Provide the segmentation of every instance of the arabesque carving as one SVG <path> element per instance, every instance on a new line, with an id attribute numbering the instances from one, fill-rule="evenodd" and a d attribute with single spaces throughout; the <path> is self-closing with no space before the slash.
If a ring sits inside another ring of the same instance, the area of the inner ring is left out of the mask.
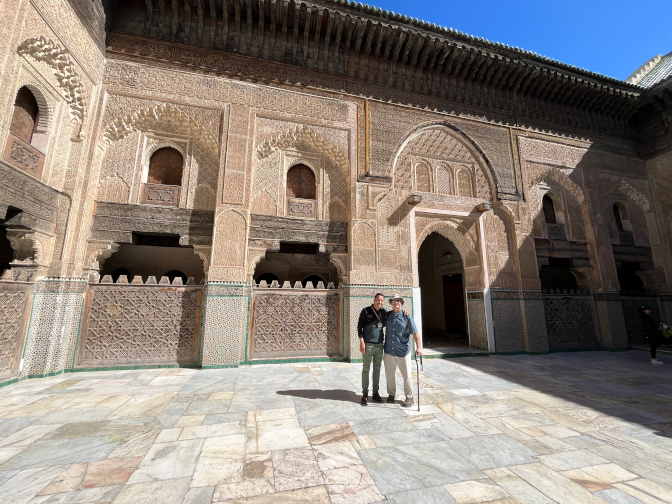
<path id="1" fill-rule="evenodd" d="M 28 55 L 39 61 L 44 61 L 55 71 L 55 75 L 62 90 L 66 101 L 69 105 L 71 112 L 77 123 L 77 127 L 74 133 L 75 138 L 79 136 L 84 119 L 86 107 L 83 88 L 80 79 L 70 58 L 68 51 L 52 41 L 42 37 L 27 39 L 18 47 L 18 54 L 24 56 Z"/>

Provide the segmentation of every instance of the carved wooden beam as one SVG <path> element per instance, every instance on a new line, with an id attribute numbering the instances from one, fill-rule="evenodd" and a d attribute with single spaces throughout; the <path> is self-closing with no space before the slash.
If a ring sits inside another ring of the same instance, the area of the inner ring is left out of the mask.
<path id="1" fill-rule="evenodd" d="M 288 0 L 283 0 L 281 4 L 282 33 L 280 52 L 279 56 L 278 61 L 284 63 L 286 47 L 287 36 L 289 15 L 289 4 Z"/>
<path id="2" fill-rule="evenodd" d="M 145 4 L 147 9 L 146 20 L 144 32 L 144 36 L 148 37 L 149 35 L 153 17 L 153 7 L 152 0 L 145 0 Z"/>
<path id="3" fill-rule="evenodd" d="M 234 53 L 240 53 L 241 24 L 241 20 L 240 1 L 238 0 L 234 0 L 235 31 L 234 34 Z"/>
<path id="4" fill-rule="evenodd" d="M 336 35 L 334 43 L 333 60 L 333 73 L 338 74 L 339 54 L 340 45 L 343 31 L 343 26 L 345 19 L 338 11 L 335 15 L 337 19 L 336 24 Z"/>
<path id="5" fill-rule="evenodd" d="M 374 25 L 372 24 L 369 29 L 369 32 L 364 45 L 364 52 L 363 56 L 360 60 L 359 68 L 355 71 L 355 75 L 364 80 L 365 80 L 368 73 L 368 58 L 372 48 L 373 40 L 379 36 L 381 24 L 378 23 Z M 362 69 L 362 65 L 363 67 L 363 72 Z"/>
<path id="6" fill-rule="evenodd" d="M 262 56 L 264 38 L 265 20 L 265 9 L 264 0 L 258 0 L 259 14 L 258 30 L 257 47 L 257 55 L 260 59 Z"/>
<path id="7" fill-rule="evenodd" d="M 445 62 L 451 53 L 454 49 L 454 44 L 442 44 L 442 51 L 437 59 L 434 69 L 431 76 L 431 94 L 439 97 L 441 89 L 440 85 L 443 72 L 445 68 Z"/>
<path id="8" fill-rule="evenodd" d="M 217 19 L 216 13 L 217 15 L 215 0 L 210 0 L 210 41 L 209 45 L 210 49 L 214 48 L 215 39 L 216 35 Z"/>
<path id="9" fill-rule="evenodd" d="M 166 7 L 165 0 L 159 0 L 159 7 L 160 13 L 159 22 L 159 26 L 158 39 L 162 39 L 163 34 L 163 30 L 166 13 Z"/>
<path id="10" fill-rule="evenodd" d="M 184 0 L 185 17 L 184 30 L 184 44 L 189 44 L 189 38 L 192 19 L 191 14 L 191 0 Z"/>
<path id="11" fill-rule="evenodd" d="M 303 43 L 302 50 L 302 66 L 306 68 L 307 62 L 308 51 L 309 41 L 309 34 L 311 18 L 311 8 L 306 8 L 305 16 L 304 31 Z"/>
<path id="12" fill-rule="evenodd" d="M 226 51 L 227 47 L 229 27 L 229 0 L 222 0 L 223 14 L 223 27 L 222 34 L 223 50 Z"/>
<path id="13" fill-rule="evenodd" d="M 409 55 L 415 48 L 417 44 L 420 39 L 419 37 L 415 37 L 411 34 L 408 40 L 401 53 L 399 62 L 400 66 L 399 69 L 399 73 L 395 73 L 395 80 L 394 85 L 403 85 L 406 74 L 406 66 L 408 61 Z M 401 80 L 397 79 L 401 76 Z"/>
<path id="14" fill-rule="evenodd" d="M 324 43 L 322 52 L 323 56 L 322 58 L 323 64 L 323 71 L 328 73 L 329 55 L 329 50 L 331 42 L 331 37 L 334 26 L 335 17 L 333 12 L 329 12 L 329 16 L 327 25 L 324 37 Z"/>
<path id="15" fill-rule="evenodd" d="M 399 54 L 403 45 L 405 41 L 410 34 L 404 30 L 400 30 L 399 37 L 396 42 L 392 52 L 392 55 L 390 61 L 391 63 L 388 68 L 386 83 L 388 85 L 393 85 L 395 77 L 398 63 Z"/>
<path id="16" fill-rule="evenodd" d="M 368 70 L 365 78 L 368 82 L 374 80 L 378 69 L 380 52 L 382 47 L 382 44 L 386 37 L 388 26 L 381 23 L 377 38 L 375 42 L 373 58 L 373 64 L 368 65 Z"/>
<path id="17" fill-rule="evenodd" d="M 178 0 L 172 0 L 171 4 L 172 8 L 172 18 L 171 41 L 174 42 L 176 37 L 178 27 L 179 15 L 179 9 Z"/>
<path id="18" fill-rule="evenodd" d="M 276 38 L 275 36 L 276 26 L 277 4 L 275 0 L 271 0 L 270 8 L 271 14 L 269 49 L 269 58 L 271 61 L 275 61 L 275 44 Z"/>
<path id="19" fill-rule="evenodd" d="M 392 50 L 395 45 L 397 37 L 400 37 L 401 29 L 389 27 L 386 34 L 385 43 L 385 49 L 383 53 L 383 57 L 378 69 L 376 70 L 376 74 L 373 81 L 380 84 L 385 84 L 385 78 L 387 74 L 388 59 L 390 56 Z"/>
<path id="20" fill-rule="evenodd" d="M 247 13 L 247 19 L 246 48 L 245 50 L 247 55 L 252 56 L 252 39 L 253 17 L 253 0 L 245 0 Z"/>
<path id="21" fill-rule="evenodd" d="M 314 53 L 313 69 L 316 70 L 318 69 L 319 55 L 319 49 L 321 32 L 321 28 L 327 19 L 329 15 L 329 11 L 326 9 L 324 9 L 321 16 L 318 16 L 316 20 L 317 22 L 315 33 L 314 44 Z"/>
<path id="22" fill-rule="evenodd" d="M 357 24 L 357 20 L 348 15 L 347 14 L 345 23 L 347 27 L 346 32 L 346 36 L 343 54 L 344 54 L 344 75 L 348 76 L 349 55 L 351 42 L 354 30 L 356 29 Z"/>
<path id="23" fill-rule="evenodd" d="M 296 58 L 298 46 L 298 39 L 300 19 L 300 6 L 297 4 L 295 4 L 294 11 L 293 27 L 292 46 L 292 64 L 296 65 Z"/>
<path id="24" fill-rule="evenodd" d="M 364 35 L 368 24 L 371 21 L 365 21 L 358 18 L 357 21 L 357 26 L 355 34 L 354 57 L 354 61 L 351 65 L 352 70 L 348 73 L 350 77 L 354 77 L 357 70 L 359 59 L 359 53 Z"/>
<path id="25" fill-rule="evenodd" d="M 437 51 L 436 47 L 438 44 L 427 35 L 427 39 L 425 47 L 420 53 L 418 58 L 418 62 L 414 72 L 415 76 L 414 82 L 412 86 L 412 90 L 418 89 L 423 81 L 424 71 L 426 65 L 431 54 L 435 55 Z M 422 92 L 422 89 L 419 90 Z"/>
<path id="26" fill-rule="evenodd" d="M 198 38 L 197 43 L 198 46 L 202 46 L 202 36 L 204 24 L 204 8 L 203 4 L 204 0 L 197 0 L 197 4 L 198 22 L 197 34 Z"/>

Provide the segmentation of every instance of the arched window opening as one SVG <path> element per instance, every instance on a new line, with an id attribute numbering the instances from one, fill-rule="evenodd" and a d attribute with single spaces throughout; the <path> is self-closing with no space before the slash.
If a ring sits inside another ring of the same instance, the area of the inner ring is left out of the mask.
<path id="1" fill-rule="evenodd" d="M 289 169 L 287 173 L 286 191 L 287 211 L 287 215 L 292 217 L 313 218 L 317 218 L 316 185 L 316 179 L 315 174 L 311 168 L 303 164 L 297 164 Z"/>
<path id="2" fill-rule="evenodd" d="M 619 232 L 623 232 L 624 231 L 623 224 L 620 211 L 617 204 L 613 204 L 613 213 L 617 228 Z"/>
<path id="3" fill-rule="evenodd" d="M 630 219 L 628 219 L 625 207 L 620 203 L 615 203 L 612 208 L 613 214 L 619 237 L 620 245 L 635 245 L 633 231 L 633 227 Z"/>
<path id="4" fill-rule="evenodd" d="M 303 164 L 299 164 L 292 167 L 287 173 L 287 181 L 286 194 L 287 198 L 311 199 L 315 199 L 316 191 L 316 181 L 314 172 L 307 166 Z"/>
<path id="5" fill-rule="evenodd" d="M 4 154 L 4 159 L 14 166 L 40 179 L 44 162 L 47 134 L 36 134 L 40 113 L 38 103 L 32 91 L 24 86 L 19 89 L 16 96 L 10 128 L 10 133 Z"/>
<path id="6" fill-rule="evenodd" d="M 38 123 L 39 115 L 39 109 L 37 101 L 32 92 L 25 86 L 20 88 L 17 94 L 14 106 L 14 111 L 9 131 L 27 143 L 30 144 Z"/>
<path id="7" fill-rule="evenodd" d="M 178 206 L 183 173 L 184 159 L 183 155 L 177 149 L 170 147 L 164 147 L 155 151 L 150 158 L 146 182 L 143 187 L 141 199 L 141 203 L 150 204 L 172 206 Z"/>
<path id="8" fill-rule="evenodd" d="M 159 149 L 153 153 L 150 159 L 147 183 L 153 184 L 180 186 L 182 181 L 183 163 L 184 162 L 183 155 L 177 149 L 170 147 L 165 147 Z"/>
<path id="9" fill-rule="evenodd" d="M 542 201 L 543 210 L 544 214 L 545 222 L 548 224 L 555 224 L 557 223 L 554 203 L 548 195 L 544 195 Z"/>

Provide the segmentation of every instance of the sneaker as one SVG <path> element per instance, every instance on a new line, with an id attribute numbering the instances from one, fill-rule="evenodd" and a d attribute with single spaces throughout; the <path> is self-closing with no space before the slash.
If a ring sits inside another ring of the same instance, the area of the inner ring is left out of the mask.
<path id="1" fill-rule="evenodd" d="M 378 392 L 374 392 L 372 398 L 376 403 L 383 403 L 383 400 L 380 396 Z"/>
<path id="2" fill-rule="evenodd" d="M 387 401 L 387 403 L 389 403 L 393 404 L 395 401 L 395 396 L 388 396 Z"/>
<path id="3" fill-rule="evenodd" d="M 366 406 L 368 403 L 368 394 L 363 394 L 360 403 L 362 404 L 360 405 Z"/>
<path id="4" fill-rule="evenodd" d="M 414 401 L 413 397 L 406 397 L 405 401 L 402 403 L 402 407 L 410 407 L 414 405 Z"/>
<path id="5" fill-rule="evenodd" d="M 651 362 L 653 364 L 661 364 L 662 366 L 663 362 L 657 359 L 652 359 Z"/>

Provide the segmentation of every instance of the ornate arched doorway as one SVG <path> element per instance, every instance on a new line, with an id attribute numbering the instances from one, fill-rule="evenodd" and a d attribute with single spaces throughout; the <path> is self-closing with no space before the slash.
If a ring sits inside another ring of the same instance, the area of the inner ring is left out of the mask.
<path id="1" fill-rule="evenodd" d="M 418 252 L 418 268 L 419 286 L 421 295 L 423 344 L 426 348 L 469 347 L 466 311 L 464 279 L 464 265 L 459 250 L 450 240 L 436 232 L 432 232 L 423 242 Z"/>

